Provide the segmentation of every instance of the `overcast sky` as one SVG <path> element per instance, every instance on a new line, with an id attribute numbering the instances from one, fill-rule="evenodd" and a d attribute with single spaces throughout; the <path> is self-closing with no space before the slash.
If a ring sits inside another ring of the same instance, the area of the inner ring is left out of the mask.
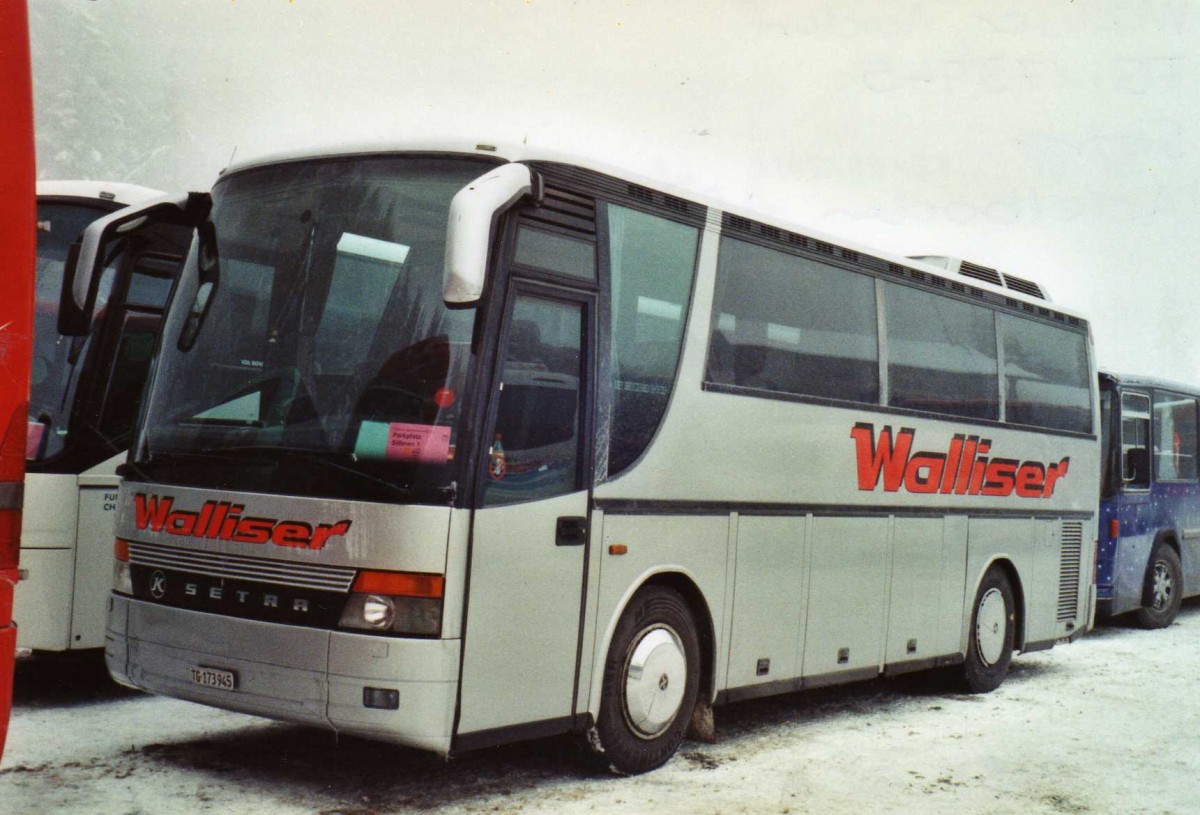
<path id="1" fill-rule="evenodd" d="M 208 188 L 228 161 L 307 145 L 447 136 L 478 142 L 518 142 L 582 153 L 797 223 L 904 254 L 952 254 L 1035 279 L 1059 302 L 1091 318 L 1101 366 L 1200 384 L 1200 159 L 1200 3 L 1120 0 L 895 0 L 885 3 L 705 0 L 492 0 L 93 0 L 30 0 L 39 178 L 107 178 L 165 189 Z"/>

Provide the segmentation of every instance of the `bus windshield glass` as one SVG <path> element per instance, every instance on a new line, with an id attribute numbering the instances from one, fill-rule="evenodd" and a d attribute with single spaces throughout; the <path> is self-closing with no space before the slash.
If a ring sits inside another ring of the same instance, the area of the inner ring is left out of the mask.
<path id="1" fill-rule="evenodd" d="M 37 255 L 36 264 L 36 303 L 29 411 L 28 459 L 42 459 L 55 457 L 66 445 L 72 406 L 89 339 L 65 337 L 58 333 L 57 322 L 65 261 L 71 244 L 86 226 L 112 209 L 71 203 L 44 202 L 38 205 Z M 102 315 L 116 268 L 111 263 L 102 276 L 96 306 L 97 315 Z"/>
<path id="2" fill-rule="evenodd" d="M 256 490 L 279 490 L 316 496 L 442 503 L 452 496 L 461 412 L 473 358 L 474 309 L 447 309 L 442 300 L 442 270 L 449 205 L 453 194 L 489 168 L 479 161 L 441 158 L 356 157 L 280 164 L 235 173 L 216 185 L 210 222 L 202 226 L 180 281 L 161 342 L 161 356 L 135 466 L 171 469 L 153 475 L 178 482 Z"/>

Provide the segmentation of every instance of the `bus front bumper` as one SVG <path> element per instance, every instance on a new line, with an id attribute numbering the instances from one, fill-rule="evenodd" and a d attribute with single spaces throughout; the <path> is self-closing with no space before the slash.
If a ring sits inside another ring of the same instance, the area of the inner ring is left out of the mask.
<path id="1" fill-rule="evenodd" d="M 108 670 L 118 682 L 147 691 L 245 713 L 321 727 L 447 754 L 450 749 L 458 673 L 459 641 L 402 639 L 267 623 L 168 607 L 111 594 L 105 650 Z M 232 690 L 202 686 L 193 679 L 193 669 L 232 672 L 236 684 Z M 397 709 L 366 708 L 367 688 L 398 693 Z"/>

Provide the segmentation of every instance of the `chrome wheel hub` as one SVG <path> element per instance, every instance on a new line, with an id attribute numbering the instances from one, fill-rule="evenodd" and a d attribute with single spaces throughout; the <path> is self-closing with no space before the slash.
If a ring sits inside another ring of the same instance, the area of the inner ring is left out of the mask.
<path id="1" fill-rule="evenodd" d="M 678 635 L 670 626 L 655 624 L 641 631 L 633 640 L 626 659 L 624 690 L 624 716 L 633 733 L 644 739 L 654 738 L 666 731 L 675 720 L 682 702 L 687 680 L 687 663 L 684 648 Z"/>
<path id="2" fill-rule="evenodd" d="M 1152 598 L 1154 610 L 1161 611 L 1170 606 L 1174 593 L 1174 585 L 1170 571 L 1164 562 L 1155 562 L 1152 587 Z"/>
<path id="3" fill-rule="evenodd" d="M 987 591 L 980 600 L 977 612 L 975 629 L 977 654 L 985 666 L 995 665 L 1002 657 L 1006 638 L 1008 613 L 1002 592 L 995 587 Z"/>

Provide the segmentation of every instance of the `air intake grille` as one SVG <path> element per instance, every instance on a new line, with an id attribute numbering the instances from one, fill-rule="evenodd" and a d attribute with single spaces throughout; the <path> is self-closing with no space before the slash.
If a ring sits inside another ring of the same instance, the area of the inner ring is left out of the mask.
<path id="1" fill-rule="evenodd" d="M 1076 618 L 1079 597 L 1081 556 L 1082 552 L 1082 522 L 1063 522 L 1061 533 L 1060 571 L 1057 614 L 1057 621 L 1070 621 Z"/>
<path id="2" fill-rule="evenodd" d="M 1006 273 L 1004 276 L 1004 281 L 1007 288 L 1041 299 L 1045 299 L 1044 294 L 1038 285 L 1032 281 L 1017 277 Z"/>
<path id="3" fill-rule="evenodd" d="M 1003 285 L 1000 275 L 996 270 L 976 264 L 964 260 L 960 262 L 959 273 L 962 275 L 990 283 L 997 286 Z"/>
<path id="4" fill-rule="evenodd" d="M 135 565 L 168 569 L 188 573 L 254 581 L 301 588 L 310 588 L 330 591 L 349 592 L 356 574 L 355 568 L 289 562 L 221 553 L 192 550 L 147 543 L 129 542 L 130 562 Z"/>
<path id="5" fill-rule="evenodd" d="M 542 203 L 535 207 L 522 211 L 522 219 L 527 222 L 546 224 L 589 236 L 594 236 L 596 231 L 595 198 L 547 185 Z"/>

